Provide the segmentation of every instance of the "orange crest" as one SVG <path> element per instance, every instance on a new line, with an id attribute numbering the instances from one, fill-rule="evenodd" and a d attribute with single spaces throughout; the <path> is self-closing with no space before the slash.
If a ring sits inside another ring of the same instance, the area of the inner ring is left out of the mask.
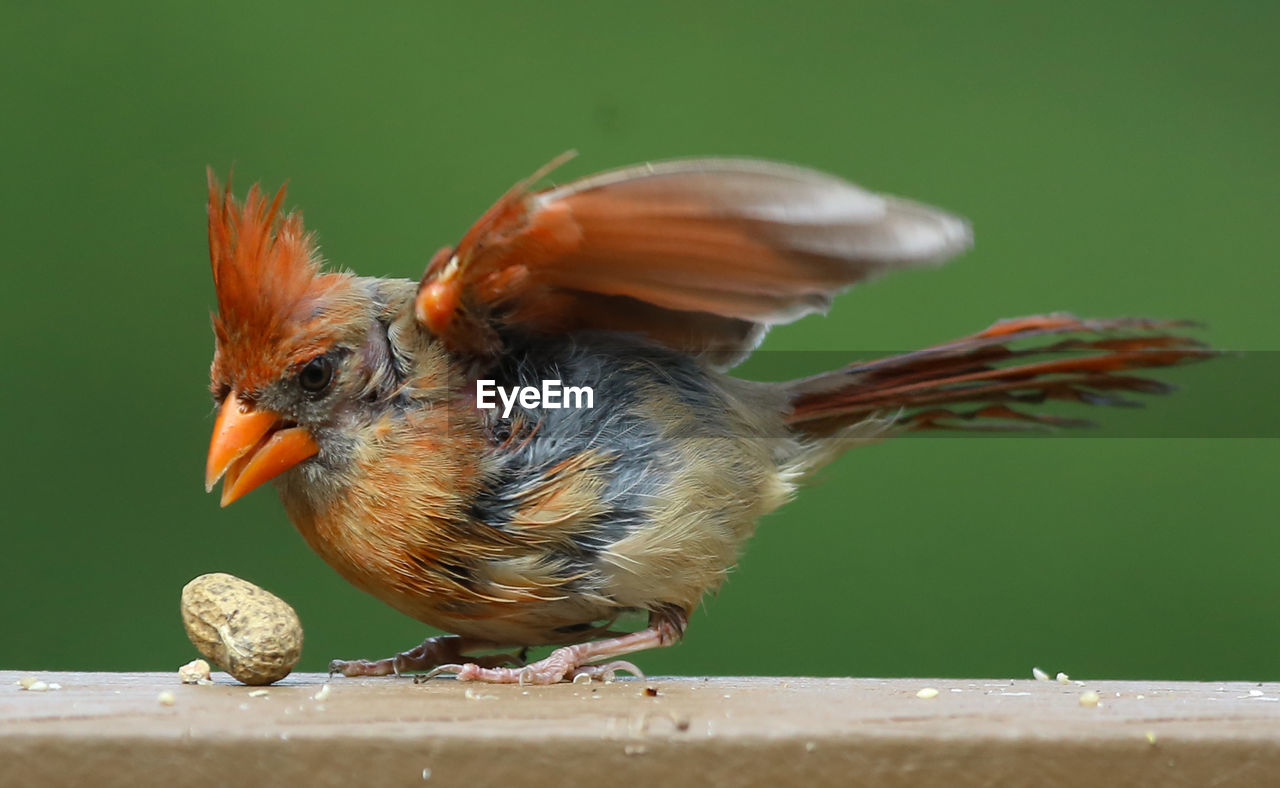
<path id="1" fill-rule="evenodd" d="M 215 377 L 233 378 L 247 388 L 279 375 L 293 363 L 322 350 L 327 338 L 303 329 L 311 320 L 324 281 L 312 237 L 305 232 L 300 214 L 279 214 L 286 190 L 282 186 L 270 203 L 257 185 L 252 187 L 242 205 L 231 194 L 229 182 L 224 191 L 210 168 L 208 175 L 208 222 L 210 257 L 219 310 L 212 320 L 218 345 L 215 361 Z"/>

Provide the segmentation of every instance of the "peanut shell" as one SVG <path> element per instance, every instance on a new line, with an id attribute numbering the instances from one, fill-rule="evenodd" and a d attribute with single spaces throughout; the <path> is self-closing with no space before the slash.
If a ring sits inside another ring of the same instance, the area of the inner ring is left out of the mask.
<path id="1" fill-rule="evenodd" d="M 303 639 L 303 631 L 296 612 L 280 598 L 253 584 L 229 574 L 213 573 L 195 578 L 184 587 L 181 597 L 182 616 L 188 637 L 199 652 L 238 680 L 248 685 L 265 685 L 280 680 L 289 674 L 300 658 Z"/>

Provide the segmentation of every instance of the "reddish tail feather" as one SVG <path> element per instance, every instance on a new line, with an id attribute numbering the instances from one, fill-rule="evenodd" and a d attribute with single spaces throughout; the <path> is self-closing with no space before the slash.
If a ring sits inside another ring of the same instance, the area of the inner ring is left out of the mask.
<path id="1" fill-rule="evenodd" d="M 1066 313 L 1004 320 L 979 333 L 952 342 L 901 355 L 852 365 L 843 369 L 792 382 L 788 424 L 803 432 L 823 436 L 872 416 L 893 417 L 901 430 L 952 429 L 1004 431 L 1091 425 L 1091 421 L 1030 412 L 1021 407 L 1057 399 L 1094 405 L 1137 406 L 1142 403 L 1119 396 L 1124 391 L 1153 394 L 1170 392 L 1170 384 L 1128 373 L 1134 370 L 1171 366 L 1201 359 L 1217 354 L 1196 340 L 1169 332 L 1194 325 L 1188 322 L 1130 318 L 1083 320 Z M 1053 337 L 1056 341 L 1018 348 L 1020 342 Z"/>

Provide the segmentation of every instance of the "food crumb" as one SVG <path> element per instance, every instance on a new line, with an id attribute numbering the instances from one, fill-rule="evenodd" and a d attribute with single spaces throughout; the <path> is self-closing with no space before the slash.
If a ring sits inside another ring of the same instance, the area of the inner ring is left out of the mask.
<path id="1" fill-rule="evenodd" d="M 805 743 L 805 748 L 806 752 L 812 752 L 816 751 L 817 747 L 816 742 L 810 741 Z"/>
<path id="2" fill-rule="evenodd" d="M 62 689 L 62 685 L 60 683 L 52 682 L 48 684 L 48 690 L 53 691 L 57 691 Z"/>
<path id="3" fill-rule="evenodd" d="M 1032 672 L 1033 678 L 1038 681 L 1049 681 L 1049 675 L 1044 671 L 1038 667 L 1033 667 Z"/>
<path id="4" fill-rule="evenodd" d="M 212 671 L 209 664 L 205 659 L 196 659 L 182 666 L 178 670 L 178 674 L 180 679 L 183 684 L 197 684 L 203 679 L 208 680 Z"/>
<path id="5" fill-rule="evenodd" d="M 472 700 L 497 700 L 499 696 L 490 694 L 483 694 L 476 692 L 473 688 L 468 688 L 466 689 L 464 694 L 467 699 Z"/>
<path id="6" fill-rule="evenodd" d="M 1078 701 L 1080 706 L 1087 708 L 1094 708 L 1100 706 L 1100 698 L 1097 692 L 1093 691 L 1086 691 L 1080 695 Z"/>
<path id="7" fill-rule="evenodd" d="M 316 701 L 323 701 L 329 697 L 331 690 L 329 683 L 324 683 L 318 691 L 312 695 L 312 699 Z"/>
<path id="8" fill-rule="evenodd" d="M 157 702 L 163 706 L 174 706 L 176 699 L 173 693 L 168 691 L 163 691 L 157 695 Z"/>
<path id="9" fill-rule="evenodd" d="M 19 679 L 16 684 L 24 690 L 29 690 L 32 685 L 36 684 L 40 680 L 33 676 L 26 676 Z"/>
<path id="10" fill-rule="evenodd" d="M 638 755 L 643 755 L 648 752 L 648 748 L 643 745 L 626 745 L 624 749 L 624 753 L 629 756 Z"/>
<path id="11" fill-rule="evenodd" d="M 266 697 L 269 695 L 269 691 L 265 689 L 258 689 L 248 693 L 248 696 L 252 698 L 261 697 Z"/>
<path id="12" fill-rule="evenodd" d="M 1055 679 L 1060 683 L 1067 684 L 1071 681 L 1069 676 L 1064 672 L 1057 672 Z"/>
<path id="13" fill-rule="evenodd" d="M 939 691 L 935 688 L 929 687 L 920 689 L 916 694 L 916 697 L 922 699 L 931 699 L 935 698 L 939 695 Z"/>
<path id="14" fill-rule="evenodd" d="M 1145 737 L 1150 744 L 1154 745 L 1157 741 L 1157 737 L 1154 731 L 1146 731 Z"/>
<path id="15" fill-rule="evenodd" d="M 660 694 L 658 688 L 650 686 L 644 689 L 644 694 L 649 697 L 656 697 Z"/>
<path id="16" fill-rule="evenodd" d="M 1264 695 L 1264 691 L 1256 689 L 1251 689 L 1248 693 L 1250 697 L 1260 697 Z"/>
<path id="17" fill-rule="evenodd" d="M 48 690 L 49 686 L 46 682 L 39 680 L 35 680 L 24 688 L 28 691 L 33 692 L 42 692 Z"/>

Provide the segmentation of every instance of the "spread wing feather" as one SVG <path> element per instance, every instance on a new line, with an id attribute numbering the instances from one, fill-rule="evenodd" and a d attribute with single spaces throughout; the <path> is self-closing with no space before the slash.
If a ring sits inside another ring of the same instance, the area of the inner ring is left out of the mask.
<path id="1" fill-rule="evenodd" d="M 424 277 L 417 300 L 418 318 L 457 350 L 497 353 L 503 330 L 554 333 L 593 329 L 635 331 L 682 351 L 704 355 L 724 367 L 738 362 L 755 347 L 769 327 L 825 310 L 834 296 L 851 285 L 890 270 L 945 261 L 971 244 L 969 225 L 963 219 L 918 203 L 873 193 L 836 177 L 796 166 L 748 159 L 690 159 L 642 165 L 604 173 L 537 192 L 530 187 L 543 172 L 511 189 L 464 237 L 456 249 L 440 250 Z"/>

